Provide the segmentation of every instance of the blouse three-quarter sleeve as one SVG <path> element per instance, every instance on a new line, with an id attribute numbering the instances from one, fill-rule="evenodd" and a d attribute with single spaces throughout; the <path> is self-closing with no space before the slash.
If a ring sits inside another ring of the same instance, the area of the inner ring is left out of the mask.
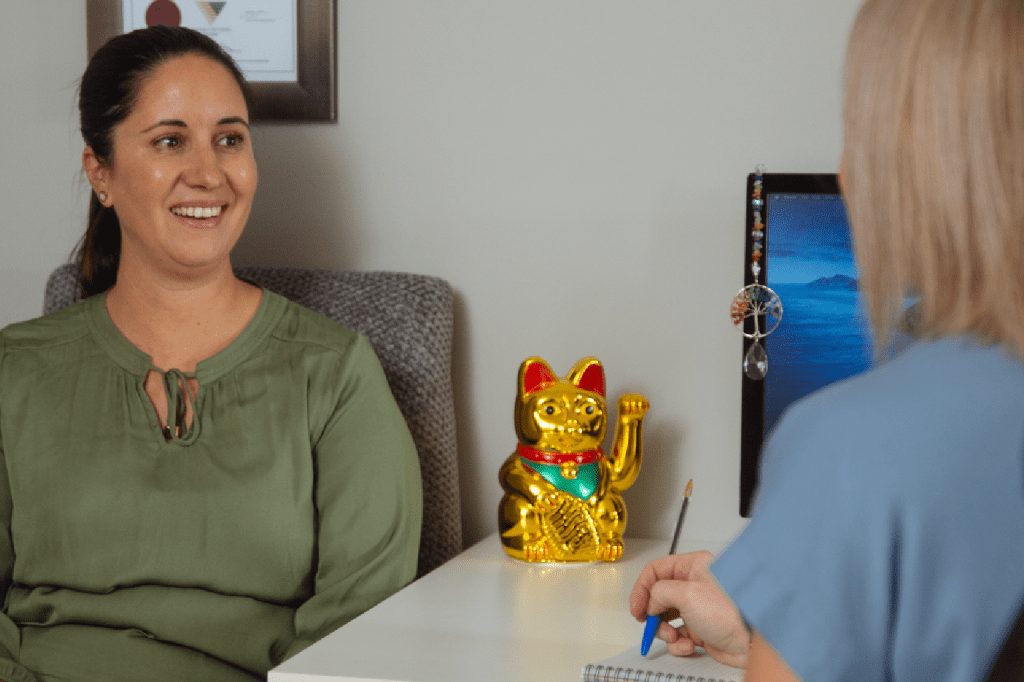
<path id="1" fill-rule="evenodd" d="M 5 596 L 11 585 L 14 559 L 10 528 L 11 514 L 11 497 L 6 465 L 6 460 L 3 455 L 2 440 L 0 440 L 0 517 L 2 524 L 0 531 L 0 592 Z M 7 682 L 35 682 L 36 677 L 16 661 L 20 647 L 20 629 L 4 611 L 0 616 L 0 680 Z"/>
<path id="2" fill-rule="evenodd" d="M 0 415 L 0 597 L 5 604 L 7 591 L 11 588 L 14 560 L 14 551 L 11 532 L 11 523 L 12 501 L 6 459 L 3 448 L 2 415 Z M 4 609 L 0 614 L 0 680 L 7 682 L 35 682 L 36 677 L 17 661 L 20 644 L 20 630 Z M 3 336 L 0 334 L 0 394 L 3 389 L 2 369 L 5 348 Z"/>
<path id="3" fill-rule="evenodd" d="M 312 422 L 325 424 L 319 434 L 312 433 L 315 474 L 314 502 L 317 518 L 314 593 L 295 613 L 295 639 L 284 656 L 288 658 L 402 588 L 416 576 L 422 509 L 422 492 L 417 452 L 403 417 L 396 404 L 378 360 L 365 337 L 359 336 L 332 372 L 322 372 L 310 379 L 310 409 Z"/>

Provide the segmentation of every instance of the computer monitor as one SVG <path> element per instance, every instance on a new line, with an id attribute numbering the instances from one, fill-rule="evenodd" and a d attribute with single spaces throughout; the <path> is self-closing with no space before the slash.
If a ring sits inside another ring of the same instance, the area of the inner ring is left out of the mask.
<path id="1" fill-rule="evenodd" d="M 762 183 L 764 234 L 762 244 L 760 280 L 780 297 L 783 313 L 777 328 L 760 342 L 767 352 L 768 368 L 764 380 L 751 379 L 742 372 L 741 363 L 753 341 L 745 337 L 737 368 L 742 378 L 742 408 L 740 514 L 749 517 L 758 481 L 762 443 L 788 406 L 812 391 L 868 369 L 872 359 L 872 342 L 857 283 L 858 278 L 844 205 L 835 174 L 763 174 Z M 745 284 L 752 284 L 753 211 L 750 200 L 754 179 L 753 173 L 747 179 L 747 237 L 744 255 Z"/>

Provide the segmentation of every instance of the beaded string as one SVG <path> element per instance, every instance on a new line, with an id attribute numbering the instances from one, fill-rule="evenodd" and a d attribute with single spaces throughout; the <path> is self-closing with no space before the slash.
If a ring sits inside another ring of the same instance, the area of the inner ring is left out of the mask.
<path id="1" fill-rule="evenodd" d="M 762 217 L 762 209 L 765 203 L 762 197 L 763 187 L 763 166 L 759 165 L 755 171 L 751 201 L 753 215 L 752 242 L 752 260 L 750 268 L 755 284 L 759 284 L 759 275 L 761 271 L 760 262 L 763 248 L 764 224 Z"/>
<path id="2" fill-rule="evenodd" d="M 764 182 L 764 166 L 758 165 L 753 174 L 750 204 L 752 216 L 750 269 L 754 283 L 745 286 L 734 296 L 730 308 L 730 314 L 733 322 L 747 338 L 753 339 L 743 359 L 744 375 L 753 380 L 761 380 L 766 376 L 768 369 L 768 357 L 761 340 L 777 328 L 783 313 L 780 297 L 771 289 L 760 283 L 761 264 L 764 248 L 766 229 L 763 213 L 765 203 L 763 194 Z M 751 321 L 752 332 L 747 330 L 747 319 Z"/>

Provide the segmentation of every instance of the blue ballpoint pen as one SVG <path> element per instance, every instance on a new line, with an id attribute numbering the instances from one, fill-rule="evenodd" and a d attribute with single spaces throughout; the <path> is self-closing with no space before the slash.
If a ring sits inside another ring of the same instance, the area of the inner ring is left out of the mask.
<path id="1" fill-rule="evenodd" d="M 649 651 L 662 619 L 660 615 L 648 615 L 646 619 L 640 650 L 641 656 L 646 656 Z M 685 490 L 683 503 L 678 518 L 669 552 L 669 555 L 675 554 L 686 514 L 690 498 L 693 488 L 693 480 L 690 478 Z"/>

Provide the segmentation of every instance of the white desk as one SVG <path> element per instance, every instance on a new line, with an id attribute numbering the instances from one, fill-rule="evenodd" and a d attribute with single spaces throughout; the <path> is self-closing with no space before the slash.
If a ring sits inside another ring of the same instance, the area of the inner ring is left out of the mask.
<path id="1" fill-rule="evenodd" d="M 528 564 L 506 557 L 496 535 L 492 535 L 365 613 L 269 673 L 268 682 L 325 682 L 382 680 L 416 682 L 578 680 L 583 665 L 606 658 L 640 642 L 643 626 L 630 616 L 626 599 L 643 564 L 667 551 L 667 540 L 626 539 L 625 559 L 609 564 Z M 680 552 L 699 548 L 683 543 Z"/>

